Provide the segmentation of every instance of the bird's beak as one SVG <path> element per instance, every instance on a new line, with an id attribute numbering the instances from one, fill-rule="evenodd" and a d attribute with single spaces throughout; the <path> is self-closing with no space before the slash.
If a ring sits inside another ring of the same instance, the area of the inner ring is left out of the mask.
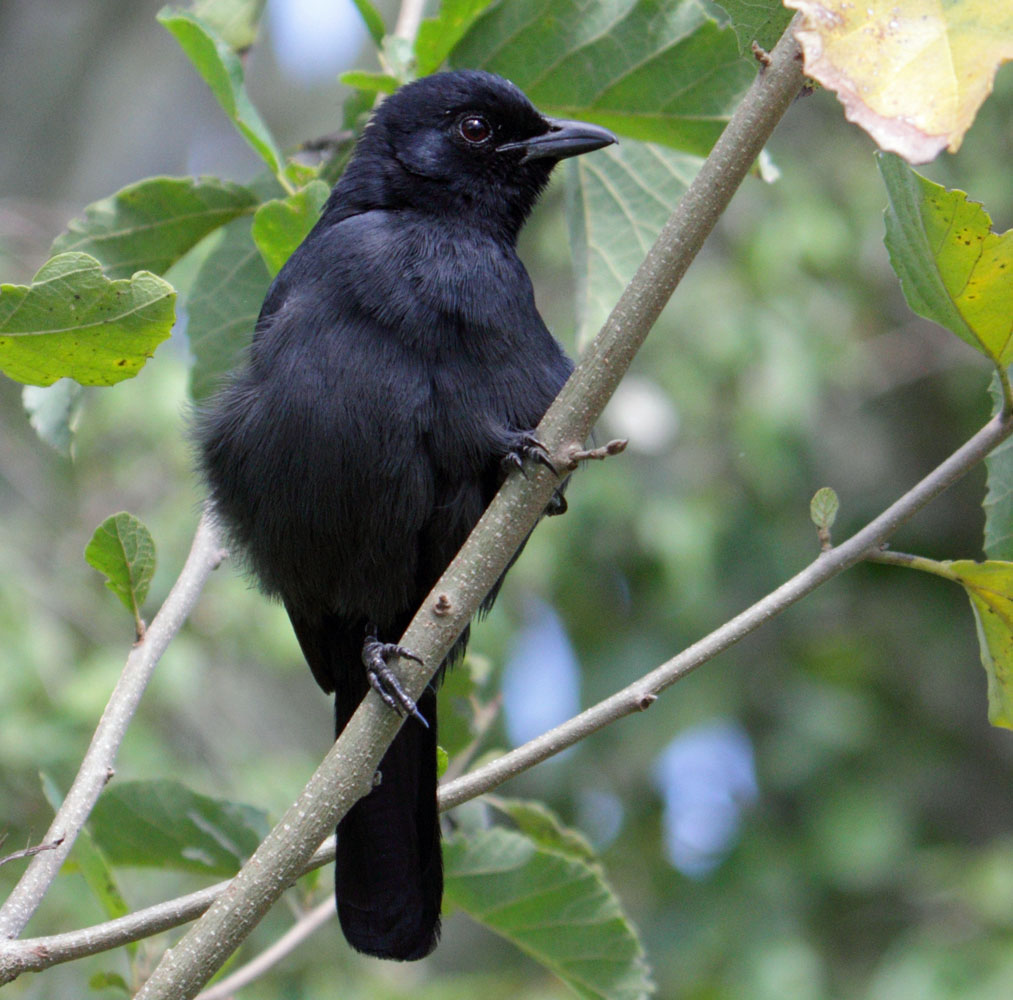
<path id="1" fill-rule="evenodd" d="M 522 150 L 524 154 L 521 163 L 540 158 L 559 160 L 592 151 L 618 142 L 616 136 L 607 129 L 586 122 L 546 118 L 549 127 L 545 133 L 520 141 L 508 143 L 497 148 L 499 152 Z"/>

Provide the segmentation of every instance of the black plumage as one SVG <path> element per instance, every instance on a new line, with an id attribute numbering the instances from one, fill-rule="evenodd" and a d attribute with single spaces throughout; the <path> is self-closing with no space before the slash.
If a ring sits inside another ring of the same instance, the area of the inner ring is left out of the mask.
<path id="1" fill-rule="evenodd" d="M 379 106 L 314 228 L 274 280 L 263 305 L 246 363 L 196 417 L 199 460 L 216 516 L 265 591 L 283 601 L 315 680 L 334 697 L 339 733 L 368 689 L 363 642 L 373 632 L 381 643 L 396 643 L 422 600 L 456 553 L 504 478 L 507 461 L 531 454 L 531 433 L 573 367 L 536 311 L 530 280 L 515 251 L 516 236 L 558 160 L 614 142 L 611 134 L 595 126 L 546 119 L 513 84 L 486 72 L 466 71 L 434 75 L 405 86 Z M 353 947 L 380 957 L 415 960 L 430 952 L 438 940 L 442 871 L 436 798 L 436 697 L 430 686 L 417 705 L 428 726 L 408 718 L 380 765 L 381 783 L 350 811 L 337 830 L 336 895 L 342 928 Z M 372 643 L 372 661 L 390 649 Z M 461 655 L 467 633 L 447 660 Z"/>

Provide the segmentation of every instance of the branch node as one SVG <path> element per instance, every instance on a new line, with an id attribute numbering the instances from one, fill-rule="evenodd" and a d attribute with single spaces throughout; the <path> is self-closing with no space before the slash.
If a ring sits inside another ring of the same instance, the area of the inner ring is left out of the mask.
<path id="1" fill-rule="evenodd" d="M 818 537 L 820 544 L 821 552 L 829 552 L 833 547 L 830 530 L 828 527 L 824 526 L 818 529 Z"/>
<path id="2" fill-rule="evenodd" d="M 754 57 L 761 66 L 765 68 L 771 64 L 771 56 L 755 39 L 751 43 L 751 50 Z"/>
<path id="3" fill-rule="evenodd" d="M 433 613 L 439 617 L 445 617 L 451 610 L 453 606 L 449 596 L 445 593 L 440 593 L 433 607 Z"/>
<path id="4" fill-rule="evenodd" d="M 638 697 L 637 702 L 637 707 L 639 711 L 645 711 L 651 707 L 658 699 L 658 695 L 653 692 L 645 692 Z"/>
<path id="5" fill-rule="evenodd" d="M 624 451 L 628 443 L 628 439 L 614 439 L 603 446 L 591 449 L 584 449 L 577 446 L 571 447 L 567 453 L 564 467 L 571 471 L 575 470 L 581 462 L 593 460 L 602 461 L 609 457 L 617 455 Z"/>

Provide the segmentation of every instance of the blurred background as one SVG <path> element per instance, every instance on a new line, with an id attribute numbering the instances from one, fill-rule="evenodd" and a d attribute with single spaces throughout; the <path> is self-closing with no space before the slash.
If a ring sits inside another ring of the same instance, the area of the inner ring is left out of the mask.
<path id="1" fill-rule="evenodd" d="M 1006 1000 L 1013 977 L 1013 749 L 1009 733 L 990 729 L 973 622 L 963 592 L 943 581 L 894 568 L 858 566 L 668 691 L 648 713 L 618 724 L 503 789 L 506 794 L 542 797 L 600 849 L 608 877 L 640 930 L 663 997 L 679 1000 L 821 998 Z M 830 93 L 798 100 L 769 146 L 782 178 L 774 185 L 749 180 L 679 290 L 603 420 L 600 437 L 629 436 L 626 455 L 582 470 L 569 489 L 570 513 L 542 523 L 470 648 L 505 707 L 486 748 L 523 741 L 652 669 L 802 568 L 819 550 L 807 503 L 819 486 L 834 486 L 843 503 L 834 534 L 845 538 L 913 484 L 988 419 L 988 367 L 971 349 L 908 311 L 882 246 L 884 194 L 867 137 L 845 121 Z M 132 640 L 132 623 L 81 554 L 104 517 L 126 508 L 152 529 L 160 559 L 147 610 L 154 613 L 182 565 L 200 506 L 186 439 L 187 344 L 182 334 L 165 343 L 137 379 L 87 395 L 72 462 L 41 444 L 25 421 L 19 385 L 0 380 L 0 827 L 10 851 L 37 841 L 50 822 L 38 772 L 68 786 Z M 206 173 L 248 181 L 258 166 L 155 15 L 153 0 L 3 0 L 0 16 L 0 281 L 28 282 L 66 222 L 90 202 L 148 175 Z M 119 778 L 176 777 L 203 793 L 252 803 L 278 815 L 330 745 L 330 709 L 302 662 L 285 617 L 226 565 L 212 579 L 191 621 L 166 654 L 119 756 Z M 432 959 L 405 967 L 354 957 L 331 925 L 243 994 L 245 998 L 564 997 L 567 991 L 513 949 L 457 915 Z M 340 70 L 369 63 L 364 31 L 345 0 L 269 0 L 261 41 L 247 61 L 248 90 L 283 146 L 331 132 L 340 125 Z M 1013 227 L 1013 72 L 1008 65 L 962 149 L 923 171 L 985 203 L 998 232 Z M 562 183 L 550 189 L 521 244 L 549 327 L 575 353 Z M 901 530 L 893 547 L 939 558 L 981 558 L 983 470 L 977 470 Z M 124 954 L 59 967 L 9 986 L 12 998 L 84 997 L 94 972 L 128 968 Z M 102 919 L 76 874 L 61 876 L 28 933 L 52 933 Z M 133 907 L 198 887 L 197 880 L 132 871 L 123 880 Z M 267 945 L 291 920 L 283 905 L 258 930 L 245 955 Z M 167 945 L 163 937 L 135 958 L 140 970 Z M 0 894 L 16 880 L 21 862 L 0 869 Z"/>

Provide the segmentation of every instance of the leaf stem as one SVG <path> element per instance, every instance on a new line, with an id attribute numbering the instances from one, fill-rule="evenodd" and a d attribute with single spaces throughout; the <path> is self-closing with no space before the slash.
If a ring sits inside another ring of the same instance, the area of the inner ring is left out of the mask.
<path id="1" fill-rule="evenodd" d="M 1011 386 L 1008 369 L 1002 365 L 997 365 L 996 368 L 998 378 L 1002 393 L 1003 403 L 1003 415 L 1008 417 L 1013 411 L 1013 388 Z"/>

